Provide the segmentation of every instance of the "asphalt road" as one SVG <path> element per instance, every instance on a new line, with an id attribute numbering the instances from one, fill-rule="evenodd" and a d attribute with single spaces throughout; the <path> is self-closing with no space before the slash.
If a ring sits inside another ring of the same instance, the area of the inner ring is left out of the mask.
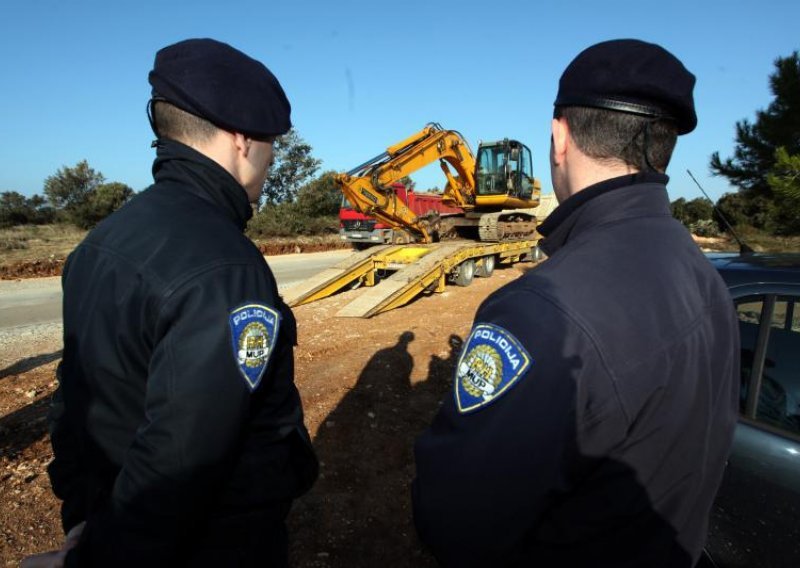
<path id="1" fill-rule="evenodd" d="M 62 295 L 60 285 L 60 277 L 51 277 L 13 281 L 0 281 L 0 331 L 18 327 L 48 323 L 60 322 Z M 316 253 L 283 255 L 266 258 L 281 288 L 303 280 L 336 263 L 350 254 L 349 249 Z"/>

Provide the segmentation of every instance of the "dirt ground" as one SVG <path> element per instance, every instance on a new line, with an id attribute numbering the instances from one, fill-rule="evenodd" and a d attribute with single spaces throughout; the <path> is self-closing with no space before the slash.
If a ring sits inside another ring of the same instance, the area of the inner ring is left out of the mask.
<path id="1" fill-rule="evenodd" d="M 303 400 L 306 418 L 321 464 L 321 476 L 312 490 L 296 502 L 289 518 L 292 567 L 435 566 L 435 562 L 419 543 L 412 525 L 409 487 L 414 474 L 413 440 L 428 425 L 450 387 L 455 361 L 479 303 L 492 291 L 520 276 L 531 264 L 496 270 L 491 279 L 477 279 L 467 288 L 450 287 L 443 293 L 419 298 L 410 305 L 366 320 L 337 318 L 333 315 L 363 290 L 350 291 L 294 310 L 299 327 L 299 345 L 296 351 L 296 381 Z M 55 387 L 54 370 L 61 355 L 60 325 L 51 324 L 0 337 L 0 566 L 16 566 L 24 555 L 59 547 L 62 537 L 59 518 L 59 503 L 52 494 L 45 468 L 52 457 L 45 419 L 49 399 Z"/>

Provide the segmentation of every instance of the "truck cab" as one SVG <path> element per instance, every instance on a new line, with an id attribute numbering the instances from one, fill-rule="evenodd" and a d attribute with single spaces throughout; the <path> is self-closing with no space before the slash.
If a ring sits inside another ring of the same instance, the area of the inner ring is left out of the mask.
<path id="1" fill-rule="evenodd" d="M 372 245 L 394 243 L 396 238 L 401 238 L 400 242 L 409 242 L 402 237 L 409 237 L 403 231 L 393 230 L 391 226 L 383 223 L 368 215 L 362 213 L 355 209 L 344 194 L 339 212 L 340 228 L 340 238 L 344 241 L 352 243 L 354 247 L 359 250 Z M 408 192 L 403 184 L 396 183 L 391 186 L 395 194 L 408 206 Z"/>

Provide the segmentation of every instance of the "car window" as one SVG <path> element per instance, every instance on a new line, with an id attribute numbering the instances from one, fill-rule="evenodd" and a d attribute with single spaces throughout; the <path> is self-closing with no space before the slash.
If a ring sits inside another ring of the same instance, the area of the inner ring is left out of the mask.
<path id="1" fill-rule="evenodd" d="M 737 311 L 740 321 L 754 324 L 757 326 L 760 322 L 761 314 L 763 307 L 763 296 L 747 298 L 737 302 Z"/>
<path id="2" fill-rule="evenodd" d="M 788 296 L 780 296 L 776 301 L 771 323 L 771 327 L 777 329 L 786 329 L 795 332 L 800 332 L 800 306 L 795 302 L 795 298 Z"/>
<path id="3" fill-rule="evenodd" d="M 793 316 L 794 300 L 789 297 L 778 297 L 775 301 L 767 347 L 756 419 L 795 433 L 800 433 L 800 331 L 795 330 L 793 324 Z"/>
<path id="4" fill-rule="evenodd" d="M 759 326 L 764 303 L 763 297 L 752 297 L 737 301 L 736 305 L 740 329 L 741 367 L 740 412 L 744 414 L 746 410 L 746 406 L 754 364 L 759 332 Z"/>
<path id="5" fill-rule="evenodd" d="M 742 387 L 740 393 L 740 409 L 743 414 L 765 424 L 796 434 L 800 434 L 800 320 L 798 309 L 798 298 L 787 296 L 767 296 L 742 298 L 736 304 L 740 325 L 741 351 L 741 369 Z M 769 324 L 762 328 L 762 321 Z"/>

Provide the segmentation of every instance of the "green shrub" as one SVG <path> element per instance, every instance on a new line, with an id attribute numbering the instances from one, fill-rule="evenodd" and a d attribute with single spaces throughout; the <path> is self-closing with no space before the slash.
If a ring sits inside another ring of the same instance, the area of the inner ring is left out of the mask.
<path id="1" fill-rule="evenodd" d="M 701 237 L 717 237 L 720 233 L 717 223 L 711 219 L 701 219 L 690 225 L 689 230 L 694 234 Z"/>
<path id="2" fill-rule="evenodd" d="M 282 203 L 277 205 L 267 205 L 254 215 L 248 225 L 246 232 L 251 239 L 279 236 L 283 237 L 303 235 L 318 235 L 338 232 L 338 217 L 329 215 L 321 216 L 310 216 L 302 212 L 299 206 L 295 203 Z"/>
<path id="3" fill-rule="evenodd" d="M 7 228 L 20 225 L 34 224 L 38 225 L 52 223 L 55 219 L 55 209 L 47 205 L 46 201 L 38 194 L 28 198 L 17 192 L 0 192 L 0 228 Z"/>

